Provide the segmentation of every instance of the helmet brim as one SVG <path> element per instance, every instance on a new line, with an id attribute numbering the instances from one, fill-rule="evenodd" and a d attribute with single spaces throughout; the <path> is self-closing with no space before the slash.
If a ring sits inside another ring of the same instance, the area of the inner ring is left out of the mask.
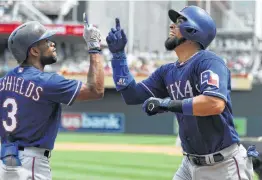
<path id="1" fill-rule="evenodd" d="M 170 20 L 174 22 L 175 24 L 176 22 L 178 18 L 178 17 L 182 16 L 185 17 L 180 13 L 178 12 L 171 9 L 171 10 L 168 11 L 168 13 Z"/>
<path id="2" fill-rule="evenodd" d="M 47 39 L 55 35 L 58 31 L 59 30 L 48 30 L 39 38 L 38 42 L 40 40 Z"/>

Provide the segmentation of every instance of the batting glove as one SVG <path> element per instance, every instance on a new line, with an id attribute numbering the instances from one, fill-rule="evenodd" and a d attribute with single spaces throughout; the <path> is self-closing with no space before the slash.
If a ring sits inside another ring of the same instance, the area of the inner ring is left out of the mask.
<path id="1" fill-rule="evenodd" d="M 147 114 L 147 115 L 151 116 L 159 113 L 167 112 L 168 110 L 168 105 L 170 104 L 171 100 L 170 98 L 161 99 L 159 98 L 151 97 L 145 101 L 143 105 L 143 109 Z"/>
<path id="2" fill-rule="evenodd" d="M 121 29 L 120 22 L 121 21 L 117 18 L 115 19 L 116 27 L 117 28 L 111 28 L 111 30 L 106 38 L 106 41 L 108 45 L 110 51 L 113 55 L 113 60 L 116 59 L 121 59 L 124 55 L 125 57 L 124 50 L 128 40 L 127 39 L 126 34 L 125 34 L 123 29 Z"/>
<path id="3" fill-rule="evenodd" d="M 100 31 L 97 27 L 92 24 L 88 24 L 87 19 L 85 13 L 83 14 L 84 24 L 84 30 L 83 37 L 85 40 L 87 44 L 89 54 L 90 53 L 97 53 L 101 52 L 101 36 Z"/>

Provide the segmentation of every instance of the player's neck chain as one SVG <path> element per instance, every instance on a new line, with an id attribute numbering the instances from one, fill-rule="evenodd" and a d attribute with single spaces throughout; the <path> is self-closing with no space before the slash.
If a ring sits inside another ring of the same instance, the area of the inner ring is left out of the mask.
<path id="1" fill-rule="evenodd" d="M 179 63 L 179 65 L 183 65 L 184 64 L 187 62 L 189 61 L 187 60 L 189 60 L 199 53 L 201 51 L 198 51 L 195 53 L 186 60 L 186 61 Z"/>

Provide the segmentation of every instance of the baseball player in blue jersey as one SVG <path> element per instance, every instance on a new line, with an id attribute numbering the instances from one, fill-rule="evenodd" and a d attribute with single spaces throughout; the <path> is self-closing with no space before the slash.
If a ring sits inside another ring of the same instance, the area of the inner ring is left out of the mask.
<path id="1" fill-rule="evenodd" d="M 1 108 L 0 110 L 1 124 L 4 130 L 1 134 L 2 141 L 0 169 L 0 180 L 51 180 L 51 170 L 49 164 L 49 159 L 57 135 L 61 117 L 61 104 L 72 105 L 75 101 L 92 100 L 96 100 L 103 97 L 104 89 L 104 68 L 100 53 L 101 52 L 100 45 L 100 32 L 97 28 L 90 24 L 85 23 L 83 36 L 87 44 L 90 57 L 90 65 L 86 84 L 76 80 L 69 80 L 55 73 L 50 73 L 44 72 L 45 65 L 49 65 L 57 62 L 57 57 L 55 45 L 50 39 L 56 32 L 46 30 L 44 26 L 36 21 L 31 21 L 21 25 L 14 30 L 9 37 L 8 42 L 9 49 L 19 64 L 19 66 L 8 72 L 0 81 L 0 100 Z"/>
<path id="2" fill-rule="evenodd" d="M 216 35 L 216 26 L 212 18 L 202 9 L 196 6 L 187 6 L 179 12 L 173 10 L 169 10 L 168 15 L 172 22 L 169 36 L 165 43 L 166 49 L 175 51 L 178 57 L 178 61 L 164 65 L 159 68 L 148 78 L 137 84 L 128 69 L 124 50 L 127 40 L 125 33 L 120 27 L 119 19 L 116 19 L 116 29 L 112 28 L 106 39 L 110 50 L 113 56 L 112 60 L 113 76 L 117 91 L 119 91 L 128 105 L 137 104 L 143 104 L 143 109 L 149 116 L 168 111 L 175 113 L 179 124 L 179 135 L 181 139 L 184 157 L 181 166 L 175 174 L 172 180 L 249 180 L 253 178 L 253 171 L 251 157 L 257 155 L 253 146 L 247 151 L 239 142 L 239 137 L 233 124 L 232 107 L 230 95 L 231 87 L 230 72 L 221 58 L 212 52 L 206 50 Z"/>

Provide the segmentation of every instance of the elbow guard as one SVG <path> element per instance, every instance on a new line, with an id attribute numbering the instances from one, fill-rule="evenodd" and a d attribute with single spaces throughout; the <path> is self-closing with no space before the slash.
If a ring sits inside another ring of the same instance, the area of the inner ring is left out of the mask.
<path id="1" fill-rule="evenodd" d="M 122 91 L 121 92 L 122 96 L 125 101 L 126 104 L 129 105 L 141 104 L 149 97 L 145 90 L 140 86 L 136 84 L 137 83 L 133 80 L 129 85 L 129 86 Z"/>
<path id="2" fill-rule="evenodd" d="M 113 77 L 117 92 L 118 91 L 119 91 L 126 88 L 134 79 L 130 72 L 129 71 L 127 63 L 126 56 L 124 52 L 119 52 L 121 53 L 113 53 L 113 58 L 111 62 L 111 63 L 113 70 Z"/>

